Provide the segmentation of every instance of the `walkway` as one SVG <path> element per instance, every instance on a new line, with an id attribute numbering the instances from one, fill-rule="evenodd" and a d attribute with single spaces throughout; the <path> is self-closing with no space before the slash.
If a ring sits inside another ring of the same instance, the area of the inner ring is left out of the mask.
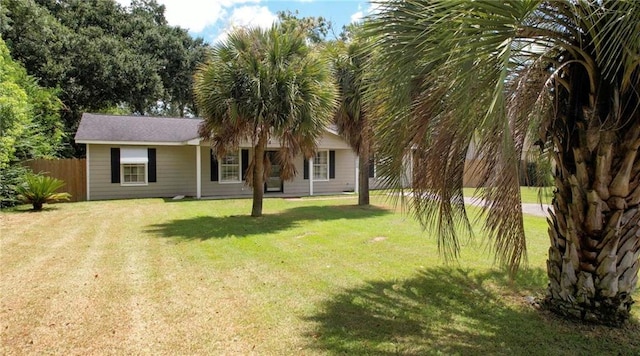
<path id="1" fill-rule="evenodd" d="M 522 203 L 522 209 L 524 214 L 532 215 L 536 216 L 545 217 L 549 217 L 548 209 L 552 209 L 552 206 L 548 204 L 530 203 Z M 485 202 L 481 199 L 471 198 L 465 197 L 464 199 L 466 204 L 477 206 L 483 206 Z"/>

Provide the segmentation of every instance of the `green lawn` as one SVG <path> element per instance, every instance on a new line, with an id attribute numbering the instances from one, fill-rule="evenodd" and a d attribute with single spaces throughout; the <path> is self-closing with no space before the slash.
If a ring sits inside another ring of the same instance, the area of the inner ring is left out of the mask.
<path id="1" fill-rule="evenodd" d="M 494 264 L 480 235 L 475 242 L 466 242 L 460 262 L 447 264 L 438 258 L 436 242 L 411 219 L 388 207 L 382 195 L 375 195 L 373 207 L 357 208 L 355 195 L 307 199 L 266 199 L 264 218 L 249 218 L 251 200 L 168 201 L 155 199 L 56 204 L 37 214 L 20 210 L 0 213 L 0 323 L 2 340 L 0 354 L 329 354 L 430 354 L 633 355 L 640 351 L 640 314 L 635 307 L 633 321 L 622 329 L 576 324 L 535 309 L 526 302 L 525 296 L 543 296 L 546 280 L 544 268 L 548 241 L 544 218 L 525 217 L 529 252 L 529 267 L 512 282 Z"/>

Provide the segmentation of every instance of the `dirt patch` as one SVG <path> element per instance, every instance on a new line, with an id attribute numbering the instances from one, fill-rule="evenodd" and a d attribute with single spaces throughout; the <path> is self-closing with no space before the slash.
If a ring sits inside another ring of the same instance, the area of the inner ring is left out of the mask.
<path id="1" fill-rule="evenodd" d="M 387 237 L 381 236 L 379 236 L 374 238 L 370 240 L 369 239 L 369 243 L 374 243 L 383 241 L 387 240 Z"/>
<path id="2" fill-rule="evenodd" d="M 294 236 L 294 239 L 301 239 L 308 236 L 313 235 L 316 233 L 314 232 L 305 232 L 305 233 L 298 235 Z"/>

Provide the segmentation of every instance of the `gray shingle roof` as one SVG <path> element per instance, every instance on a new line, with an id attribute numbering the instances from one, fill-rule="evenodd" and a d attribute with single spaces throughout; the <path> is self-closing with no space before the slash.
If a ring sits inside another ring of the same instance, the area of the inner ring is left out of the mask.
<path id="1" fill-rule="evenodd" d="M 165 142 L 170 143 L 185 142 L 199 137 L 198 132 L 198 127 L 203 119 L 175 118 L 135 116 L 122 116 L 84 113 L 75 136 L 75 140 L 81 143 L 87 141 L 126 142 Z"/>

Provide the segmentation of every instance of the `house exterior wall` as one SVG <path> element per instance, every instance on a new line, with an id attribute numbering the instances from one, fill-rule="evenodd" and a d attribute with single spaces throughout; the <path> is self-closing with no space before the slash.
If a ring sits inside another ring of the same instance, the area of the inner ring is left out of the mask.
<path id="1" fill-rule="evenodd" d="M 355 185 L 355 162 L 356 156 L 351 149 L 343 149 L 341 150 L 335 150 L 335 179 L 331 179 L 328 181 L 314 181 L 314 194 L 321 193 L 336 193 L 346 191 L 354 191 Z M 308 180 L 304 180 L 308 184 Z"/>
<path id="2" fill-rule="evenodd" d="M 295 160 L 295 165 L 297 173 L 293 180 L 289 181 L 285 181 L 283 184 L 283 194 L 304 195 L 309 195 L 309 180 L 305 180 L 303 176 L 304 169 L 303 164 L 304 160 L 301 154 Z M 278 194 L 277 192 L 273 194 Z"/>
<path id="3" fill-rule="evenodd" d="M 136 146 L 134 147 L 156 148 L 157 182 L 151 182 L 143 186 L 124 186 L 120 183 L 111 183 L 111 162 L 110 149 L 114 147 L 123 148 L 133 146 L 121 145 L 102 145 L 92 144 L 88 146 L 89 158 L 89 200 L 158 197 L 172 197 L 177 195 L 196 196 L 196 152 L 194 146 Z"/>
<path id="4" fill-rule="evenodd" d="M 370 177 L 369 180 L 369 189 L 371 190 L 384 189 L 384 185 L 383 185 L 381 180 L 375 177 Z"/>
<path id="5" fill-rule="evenodd" d="M 335 178 L 328 181 L 314 181 L 314 194 L 329 193 L 339 193 L 345 191 L 353 191 L 355 186 L 355 155 L 351 149 L 335 149 Z M 211 181 L 211 149 L 207 146 L 201 146 L 202 168 L 202 197 L 213 196 L 252 196 L 252 188 L 243 183 L 222 183 L 218 181 Z M 282 194 L 291 195 L 309 195 L 310 183 L 308 179 L 304 179 L 303 173 L 304 169 L 303 165 L 305 161 L 301 155 L 295 158 L 295 165 L 297 173 L 293 180 L 284 182 Z M 269 193 L 269 196 L 276 196 L 281 193 Z M 252 153 L 250 149 L 249 153 L 250 157 Z"/>
<path id="6" fill-rule="evenodd" d="M 327 132 L 318 140 L 317 145 L 318 149 L 352 149 L 340 136 Z"/>
<path id="7" fill-rule="evenodd" d="M 196 172 L 196 152 L 200 149 L 201 163 L 201 197 L 223 197 L 252 196 L 252 188 L 242 183 L 228 183 L 211 180 L 211 148 L 203 142 L 202 146 L 184 145 L 151 145 L 147 146 L 119 144 L 87 144 L 88 160 L 88 187 L 91 200 L 161 197 L 172 197 L 177 195 L 196 196 L 197 185 Z M 145 185 L 123 185 L 119 183 L 111 183 L 111 148 L 131 148 L 156 148 L 156 166 L 157 182 L 150 182 Z M 313 194 L 338 193 L 355 190 L 355 164 L 356 156 L 346 143 L 338 136 L 328 133 L 319 142 L 319 150 L 335 150 L 335 178 L 324 181 L 313 180 Z M 283 182 L 283 193 L 273 192 L 267 196 L 290 195 L 310 195 L 310 180 L 304 178 L 304 159 L 300 154 L 295 161 L 297 173 L 293 180 Z M 274 149 L 279 147 L 272 142 L 269 148 Z M 249 148 L 249 157 L 252 153 Z"/>
<path id="8" fill-rule="evenodd" d="M 402 187 L 407 188 L 411 187 L 412 183 L 413 167 L 413 160 L 411 155 L 407 154 L 404 158 L 404 171 L 402 179 Z M 389 188 L 385 183 L 383 179 L 379 177 L 378 168 L 374 166 L 374 176 L 369 178 L 369 186 L 370 190 L 385 189 Z"/>
<path id="9" fill-rule="evenodd" d="M 164 145 L 135 146 L 123 144 L 87 144 L 87 159 L 88 199 L 93 200 L 158 197 L 172 197 L 177 195 L 196 196 L 196 150 L 199 149 L 201 154 L 201 197 L 223 197 L 252 196 L 252 188 L 242 183 L 223 183 L 211 180 L 211 149 L 205 142 L 202 146 L 184 145 L 162 146 Z M 146 185 L 126 186 L 119 183 L 111 183 L 111 148 L 126 148 L 129 147 L 156 148 L 157 182 L 151 182 Z M 335 178 L 327 181 L 313 181 L 313 194 L 337 193 L 355 190 L 356 173 L 355 169 L 356 155 L 340 137 L 327 132 L 318 142 L 318 150 L 335 150 Z M 291 195 L 305 196 L 310 194 L 310 179 L 304 179 L 304 158 L 300 155 L 294 162 L 298 173 L 292 180 L 283 182 L 283 192 L 269 192 L 266 196 Z M 478 177 L 474 168 L 482 164 L 482 159 L 472 159 L 468 157 L 465 165 L 464 186 L 478 187 Z M 380 189 L 384 188 L 379 177 L 369 179 L 370 189 Z M 411 162 L 406 165 L 406 187 L 411 187 Z M 279 149 L 279 142 L 271 141 L 268 149 Z"/>
<path id="10" fill-rule="evenodd" d="M 339 136 L 331 132 L 325 131 L 323 135 L 318 139 L 317 144 L 317 149 L 351 149 L 347 142 Z M 276 138 L 273 137 L 268 140 L 267 149 L 276 149 L 280 148 L 280 141 Z M 242 140 L 238 143 L 240 147 L 251 147 L 253 146 L 251 142 L 246 140 Z M 208 141 L 203 141 L 201 145 L 209 147 L 212 143 Z"/>
<path id="11" fill-rule="evenodd" d="M 234 183 L 227 183 L 216 181 L 211 181 L 211 148 L 208 146 L 200 146 L 202 163 L 201 175 L 202 193 L 202 197 L 219 196 L 244 196 L 242 195 L 251 196 L 252 194 L 252 188 L 248 186 L 244 182 Z M 252 154 L 251 149 L 248 155 Z"/>

